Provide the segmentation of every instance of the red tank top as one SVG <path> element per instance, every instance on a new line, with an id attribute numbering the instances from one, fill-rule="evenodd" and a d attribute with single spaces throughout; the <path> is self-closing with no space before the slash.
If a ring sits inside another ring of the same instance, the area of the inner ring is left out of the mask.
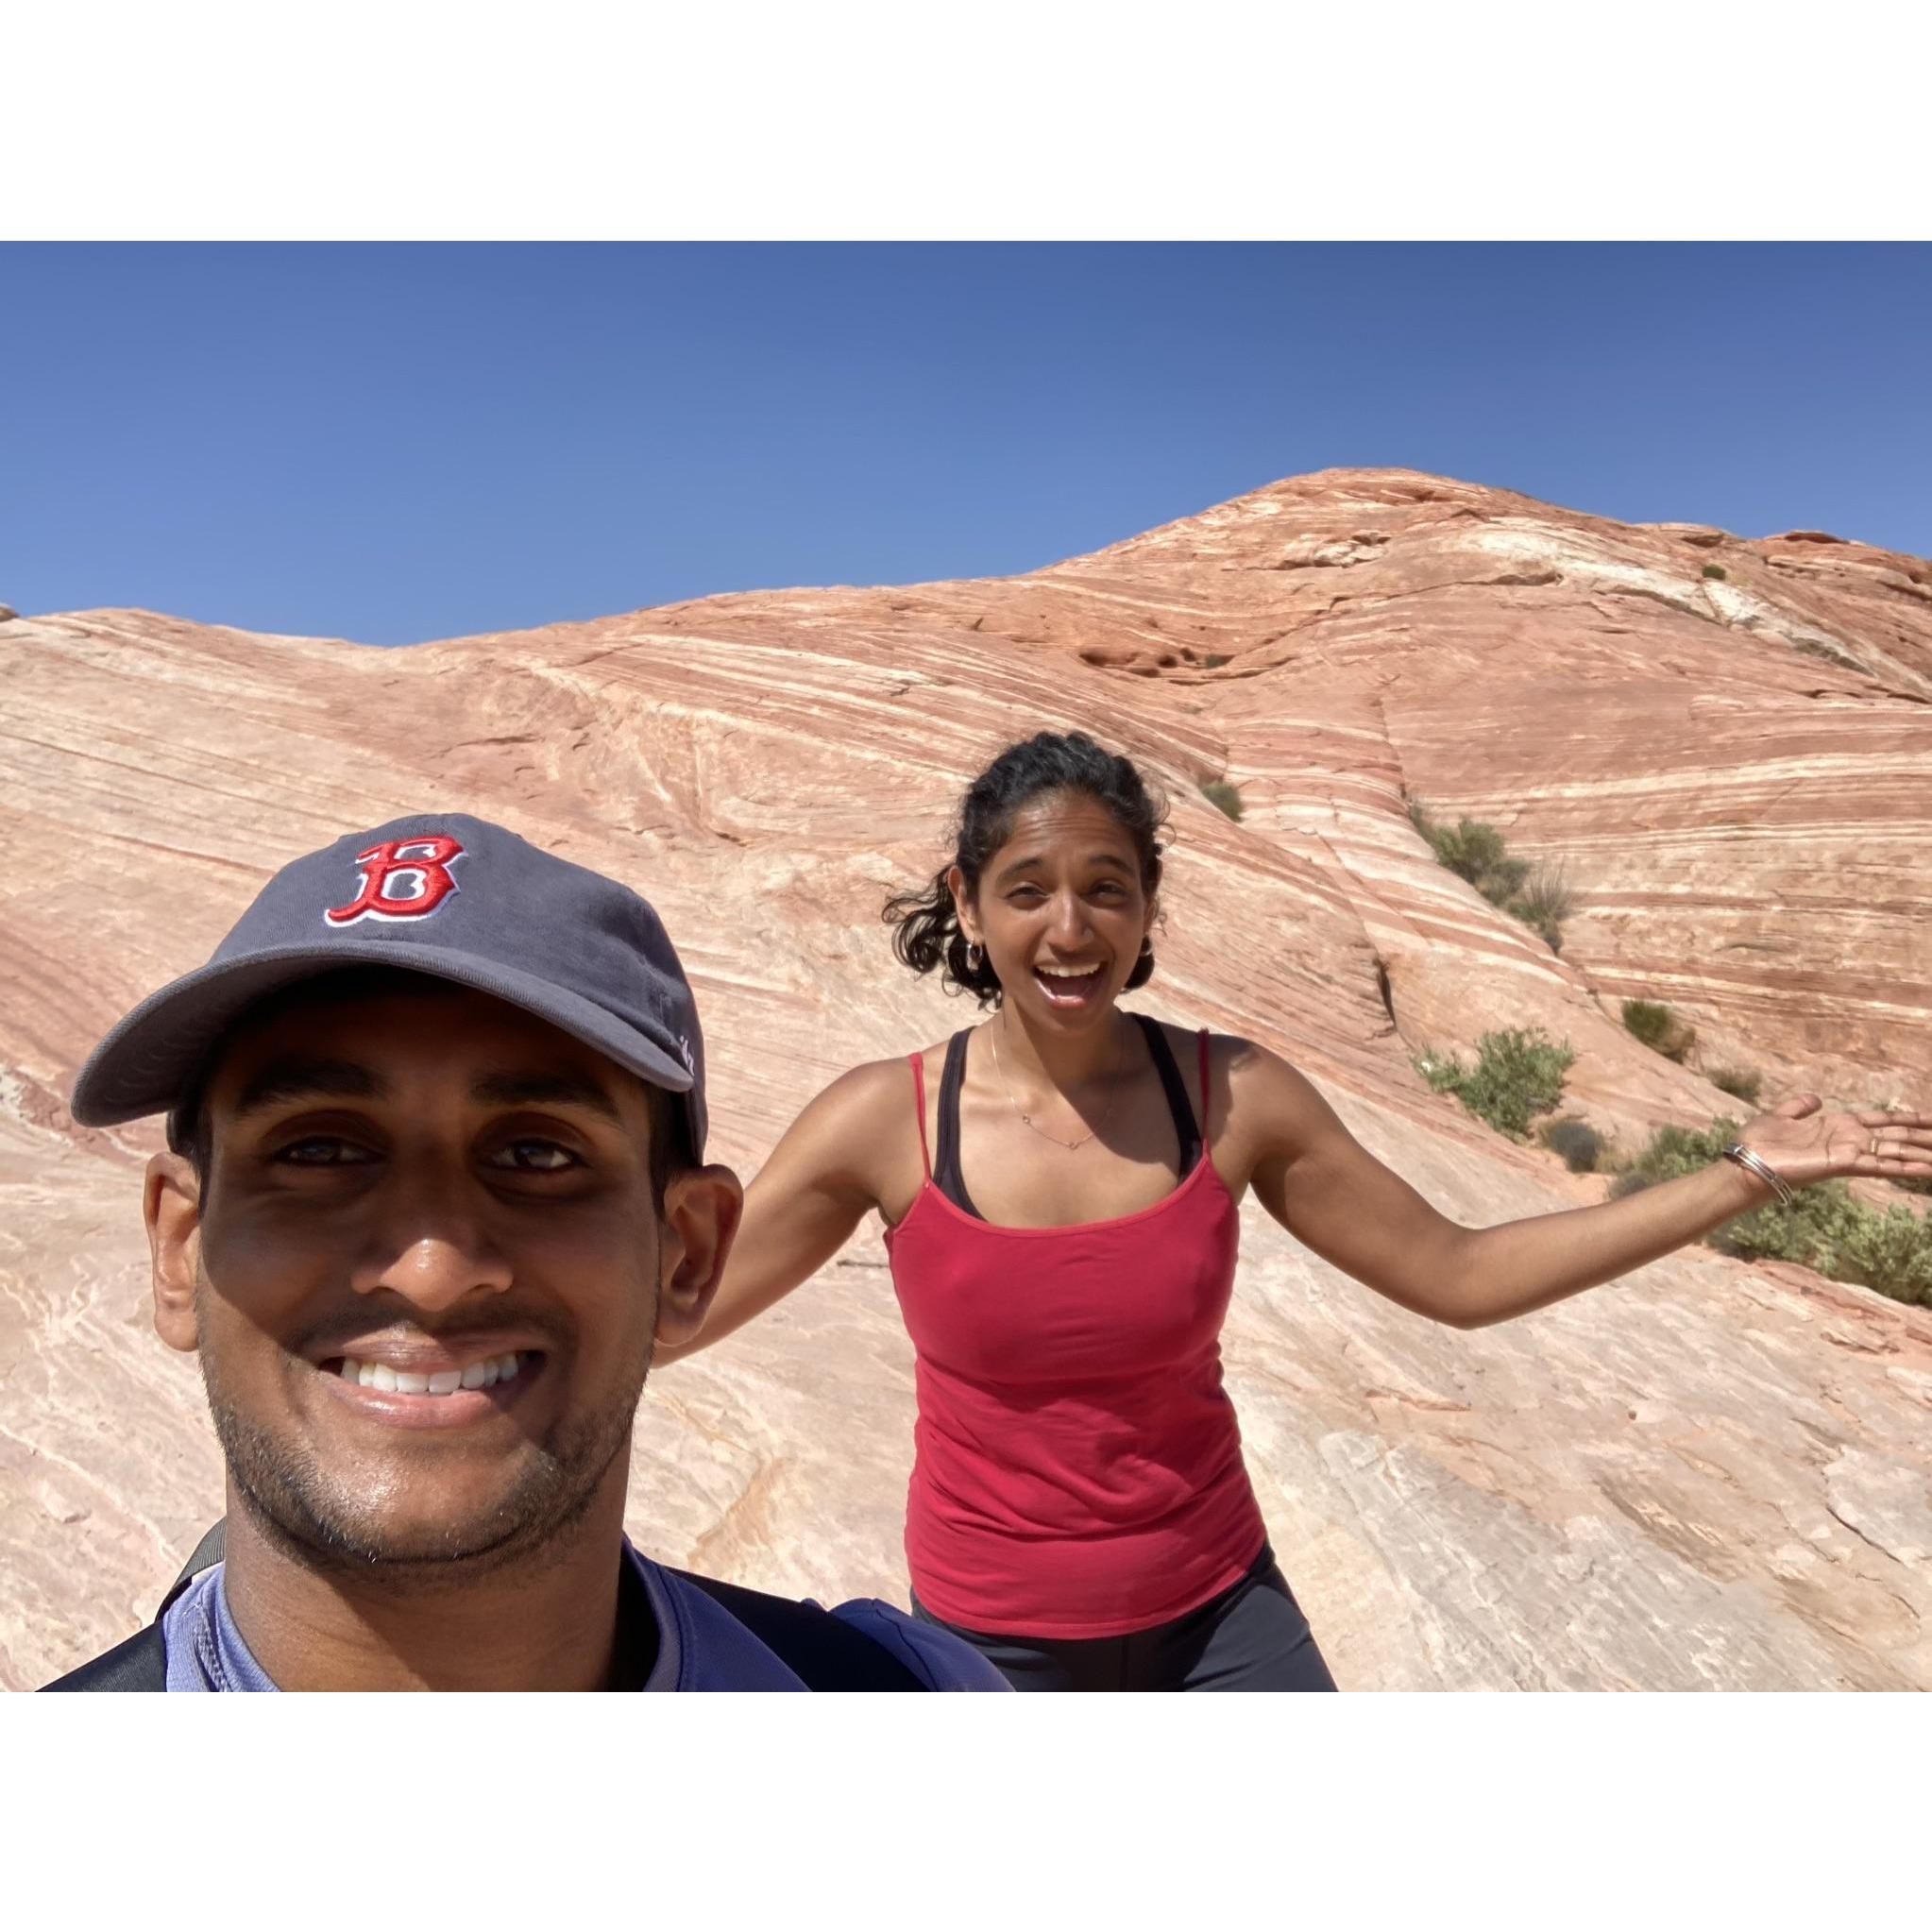
<path id="1" fill-rule="evenodd" d="M 917 1354 L 916 1459 L 909 1488 L 906 1546 L 914 1591 L 938 1618 L 980 1631 L 1065 1638 L 1110 1637 L 1172 1620 L 1234 1585 L 1261 1553 L 1266 1533 L 1243 1464 L 1236 1415 L 1223 1387 L 1218 1339 L 1234 1283 L 1239 1212 L 1211 1160 L 1203 1117 L 1201 1156 L 1170 1195 L 1148 1209 L 1108 1221 L 1041 1229 L 1002 1229 L 963 1212 L 936 1187 L 926 1144 L 924 1061 L 911 1058 L 925 1180 L 909 1212 L 886 1236 L 895 1287 Z M 1202 1093 L 1206 1092 L 1208 1035 L 1200 1034 Z"/>

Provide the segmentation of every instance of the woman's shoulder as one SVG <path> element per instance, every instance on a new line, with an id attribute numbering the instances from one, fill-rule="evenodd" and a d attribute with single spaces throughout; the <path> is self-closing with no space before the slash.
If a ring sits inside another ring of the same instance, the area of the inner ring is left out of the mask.
<path id="1" fill-rule="evenodd" d="M 771 1157 L 766 1174 L 837 1191 L 848 1191 L 873 1202 L 890 1195 L 902 1182 L 908 1159 L 915 1177 L 918 1171 L 917 1112 L 913 1076 L 907 1057 L 863 1062 L 843 1072 L 818 1092 L 792 1121 Z"/>
<path id="2" fill-rule="evenodd" d="M 938 1079 L 951 1041 L 947 1039 L 903 1055 L 859 1063 L 835 1078 L 812 1102 L 810 1110 L 846 1118 L 853 1115 L 874 1116 L 886 1111 L 909 1111 L 913 1103 L 912 1061 L 921 1062 L 927 1083 Z"/>
<path id="3" fill-rule="evenodd" d="M 1182 1025 L 1153 1014 L 1134 1013 L 1134 1019 L 1156 1025 L 1178 1063 L 1192 1076 L 1199 1063 L 1200 1042 L 1205 1033 L 1208 1044 L 1211 1078 L 1225 1079 L 1237 1074 L 1245 1077 L 1265 1067 L 1287 1068 L 1287 1063 L 1272 1052 L 1245 1038 L 1210 1029 Z"/>
<path id="4" fill-rule="evenodd" d="M 1160 1028 L 1192 1093 L 1199 1076 L 1199 1042 L 1205 1031 L 1208 1043 L 1208 1081 L 1212 1130 L 1217 1139 L 1266 1121 L 1280 1129 L 1299 1114 L 1314 1088 L 1296 1067 L 1278 1053 L 1243 1036 L 1184 1026 L 1147 1015 Z"/>

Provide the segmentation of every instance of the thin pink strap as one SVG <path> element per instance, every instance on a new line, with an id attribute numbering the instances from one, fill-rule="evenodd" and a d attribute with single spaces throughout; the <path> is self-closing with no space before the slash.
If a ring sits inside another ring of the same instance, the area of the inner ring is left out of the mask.
<path id="1" fill-rule="evenodd" d="M 1210 1049 L 1210 1032 L 1204 1028 L 1199 1030 L 1199 1071 L 1201 1100 L 1199 1129 L 1204 1155 L 1209 1150 L 1208 1117 L 1210 1101 L 1209 1087 Z"/>
<path id="2" fill-rule="evenodd" d="M 925 1121 L 925 1093 L 922 1053 L 915 1053 L 909 1057 L 912 1069 L 915 1088 L 916 1110 L 924 1179 L 929 1182 L 931 1178 L 931 1167 L 927 1144 Z"/>

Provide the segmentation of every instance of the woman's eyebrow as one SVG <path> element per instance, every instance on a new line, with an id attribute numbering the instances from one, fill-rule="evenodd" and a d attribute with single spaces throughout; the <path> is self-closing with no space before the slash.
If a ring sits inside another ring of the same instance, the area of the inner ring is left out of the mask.
<path id="1" fill-rule="evenodd" d="M 996 887 L 1005 885 L 1030 869 L 1044 863 L 1045 854 L 1034 853 L 1009 862 L 995 874 L 993 882 Z M 1085 862 L 1089 867 L 1108 867 L 1125 873 L 1132 873 L 1135 870 L 1133 863 L 1114 851 L 1103 850 L 1087 856 Z"/>
<path id="2" fill-rule="evenodd" d="M 381 1098 L 389 1091 L 371 1068 L 349 1060 L 289 1055 L 270 1059 L 247 1080 L 236 1100 L 234 1111 L 237 1118 L 296 1101 L 320 1097 L 364 1099 Z"/>
<path id="3" fill-rule="evenodd" d="M 533 1106 L 580 1106 L 597 1113 L 620 1126 L 623 1119 L 614 1099 L 602 1085 L 585 1075 L 551 1071 L 505 1071 L 484 1074 L 471 1086 L 470 1098 L 479 1105 L 503 1107 Z"/>

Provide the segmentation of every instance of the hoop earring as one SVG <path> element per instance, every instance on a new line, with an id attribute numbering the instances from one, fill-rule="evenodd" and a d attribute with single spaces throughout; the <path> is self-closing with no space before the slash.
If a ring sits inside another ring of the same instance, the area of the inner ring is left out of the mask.
<path id="1" fill-rule="evenodd" d="M 984 961 L 983 949 L 977 942 L 969 943 L 966 952 L 966 961 L 969 972 L 976 975 L 982 969 Z"/>
<path id="2" fill-rule="evenodd" d="M 1144 936 L 1139 952 L 1142 958 L 1151 958 L 1153 950 L 1150 936 Z"/>

